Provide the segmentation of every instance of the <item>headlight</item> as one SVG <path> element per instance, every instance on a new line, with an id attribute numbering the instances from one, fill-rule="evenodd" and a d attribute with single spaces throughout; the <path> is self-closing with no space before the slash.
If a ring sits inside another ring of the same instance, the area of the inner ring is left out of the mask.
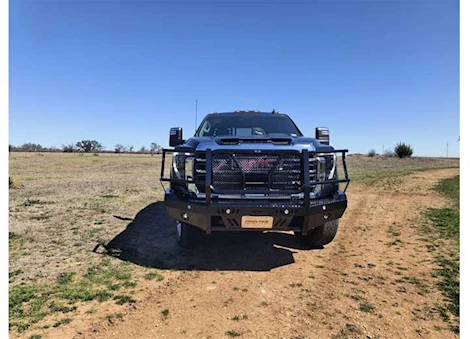
<path id="1" fill-rule="evenodd" d="M 192 156 L 190 156 L 185 158 L 185 163 L 184 163 L 186 178 L 188 180 L 192 180 L 193 178 L 193 171 L 194 157 Z"/>
<path id="2" fill-rule="evenodd" d="M 189 153 L 173 153 L 172 166 L 175 179 L 186 180 L 192 180 L 193 174 L 193 169 L 194 157 Z"/>
<path id="3" fill-rule="evenodd" d="M 322 153 L 320 154 L 311 154 L 309 157 L 309 167 L 310 181 L 313 187 L 313 192 L 315 196 L 319 196 L 325 193 L 324 189 L 329 187 L 334 184 L 312 184 L 315 182 L 321 181 L 332 180 L 335 178 L 336 168 L 336 155 L 329 153 Z M 329 191 L 328 189 L 325 191 Z"/>

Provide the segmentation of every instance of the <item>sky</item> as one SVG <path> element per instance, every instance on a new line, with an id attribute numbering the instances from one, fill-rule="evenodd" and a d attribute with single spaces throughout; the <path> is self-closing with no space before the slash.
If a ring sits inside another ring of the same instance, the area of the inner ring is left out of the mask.
<path id="1" fill-rule="evenodd" d="M 459 2 L 450 0 L 422 1 L 242 1 L 32 1 L 10 0 L 9 55 L 9 143 L 17 146 L 28 141 L 56 147 L 86 139 L 98 140 L 109 150 L 117 144 L 132 145 L 137 149 L 155 142 L 167 148 L 170 127 L 183 127 L 184 138 L 194 135 L 196 99 L 199 123 L 207 113 L 240 110 L 280 111 L 289 114 L 306 136 L 314 136 L 315 126 L 329 127 L 332 146 L 347 149 L 352 153 L 367 153 L 371 148 L 380 153 L 400 142 L 411 143 L 417 156 L 445 156 L 448 142 L 448 156 L 459 156 Z"/>

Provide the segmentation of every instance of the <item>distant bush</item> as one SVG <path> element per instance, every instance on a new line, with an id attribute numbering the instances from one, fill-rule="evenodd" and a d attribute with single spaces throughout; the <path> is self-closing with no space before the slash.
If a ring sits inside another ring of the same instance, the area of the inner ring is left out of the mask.
<path id="1" fill-rule="evenodd" d="M 104 147 L 103 147 L 101 143 L 95 140 L 83 140 L 81 141 L 76 143 L 75 146 L 78 150 L 88 153 L 92 152 L 94 153 L 102 151 Z"/>
<path id="2" fill-rule="evenodd" d="M 124 153 L 126 150 L 125 146 L 121 144 L 116 144 L 115 147 L 115 151 L 113 152 L 118 153 Z"/>
<path id="3" fill-rule="evenodd" d="M 370 157 L 375 157 L 377 154 L 375 149 L 371 149 L 368 153 L 367 155 Z"/>
<path id="4" fill-rule="evenodd" d="M 72 144 L 65 145 L 63 143 L 61 147 L 63 152 L 70 153 L 74 152 L 76 150 L 74 145 Z"/>
<path id="5" fill-rule="evenodd" d="M 388 149 L 386 150 L 384 150 L 383 155 L 386 157 L 394 157 L 395 155 L 395 154 L 392 150 Z"/>
<path id="6" fill-rule="evenodd" d="M 411 145 L 403 143 L 404 142 L 400 142 L 396 144 L 395 149 L 395 155 L 401 158 L 411 157 L 412 153 L 413 155 L 413 150 L 411 146 Z"/>

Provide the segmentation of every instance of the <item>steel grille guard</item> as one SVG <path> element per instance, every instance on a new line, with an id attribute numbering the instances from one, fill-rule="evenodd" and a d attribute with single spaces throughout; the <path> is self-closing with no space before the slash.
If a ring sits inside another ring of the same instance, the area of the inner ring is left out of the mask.
<path id="1" fill-rule="evenodd" d="M 347 149 L 323 151 L 310 151 L 304 148 L 300 154 L 302 164 L 302 168 L 304 177 L 302 186 L 297 190 L 284 190 L 280 192 L 267 189 L 256 190 L 256 192 L 244 191 L 246 192 L 223 190 L 215 191 L 212 185 L 212 155 L 221 153 L 225 154 L 238 153 L 251 153 L 254 155 L 259 155 L 259 152 L 246 150 L 229 149 L 217 150 L 205 149 L 206 160 L 205 169 L 205 182 L 183 179 L 166 178 L 164 174 L 165 172 L 165 159 L 167 154 L 180 153 L 190 157 L 195 157 L 195 151 L 191 151 L 170 149 L 162 149 L 162 159 L 160 179 L 161 182 L 167 182 L 185 184 L 195 184 L 204 185 L 205 188 L 206 202 L 209 206 L 213 194 L 248 194 L 252 193 L 261 194 L 293 194 L 304 193 L 304 202 L 308 207 L 310 203 L 310 192 L 318 185 L 328 184 L 347 183 L 344 192 L 346 192 L 350 181 L 346 163 L 346 157 Z M 326 154 L 342 153 L 342 162 L 344 173 L 344 179 L 311 180 L 309 176 L 309 155 L 316 155 L 320 156 Z M 265 154 L 273 153 L 294 154 L 299 155 L 299 151 L 284 150 L 286 151 L 272 150 L 262 150 Z"/>

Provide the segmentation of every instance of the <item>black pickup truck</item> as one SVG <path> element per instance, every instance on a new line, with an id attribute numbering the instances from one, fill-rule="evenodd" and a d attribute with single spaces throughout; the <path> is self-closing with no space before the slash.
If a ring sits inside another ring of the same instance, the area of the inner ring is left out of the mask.
<path id="1" fill-rule="evenodd" d="M 193 137 L 183 141 L 182 128 L 171 128 L 169 144 L 174 149 L 162 149 L 161 181 L 171 183 L 165 191 L 164 203 L 168 213 L 175 221 L 177 242 L 183 247 L 190 247 L 201 232 L 209 233 L 222 231 L 293 231 L 300 241 L 311 247 L 320 247 L 329 243 L 334 239 L 339 225 L 338 220 L 343 214 L 347 206 L 346 190 L 349 180 L 346 164 L 346 150 L 336 150 L 329 145 L 329 129 L 316 127 L 316 138 L 304 137 L 289 115 L 273 112 L 241 111 L 207 114 Z M 165 155 L 172 152 L 169 176 L 165 177 Z M 343 166 L 343 179 L 338 176 L 338 162 Z M 347 183 L 343 192 L 339 188 L 339 183 Z"/>

